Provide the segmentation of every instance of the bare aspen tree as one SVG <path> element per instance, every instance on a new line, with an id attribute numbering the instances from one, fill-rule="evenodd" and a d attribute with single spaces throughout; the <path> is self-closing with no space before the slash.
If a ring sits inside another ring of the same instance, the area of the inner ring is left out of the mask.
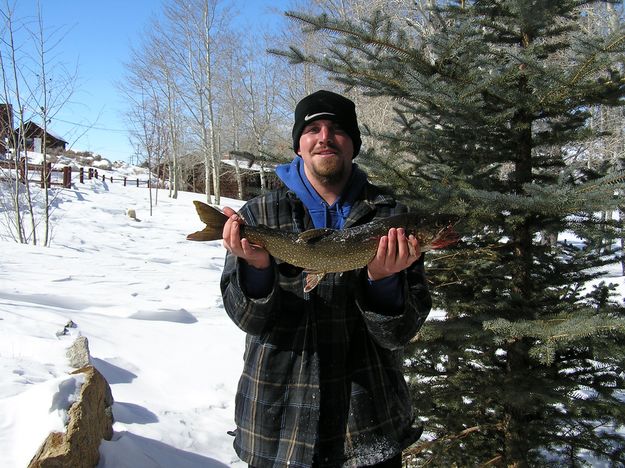
<path id="1" fill-rule="evenodd" d="M 579 151 L 580 159 L 584 160 L 587 168 L 599 173 L 610 171 L 622 170 L 625 156 L 625 128 L 623 124 L 623 118 L 625 114 L 625 106 L 613 107 L 598 105 L 591 109 L 592 114 L 589 122 L 589 126 L 604 136 L 590 147 L 585 146 L 583 151 Z M 585 31 L 590 35 L 607 34 L 617 29 L 623 19 L 625 8 L 622 4 L 601 3 L 588 6 L 585 10 L 584 23 Z M 615 215 L 623 223 L 623 212 L 620 208 L 616 213 L 608 211 L 602 213 L 602 219 L 612 220 Z M 612 250 L 611 244 L 615 239 L 608 240 L 604 247 L 608 252 Z M 622 237 L 616 240 L 622 248 L 625 244 L 625 239 Z M 625 274 L 625 258 L 621 258 L 621 269 Z M 622 192 L 618 191 L 616 196 L 623 197 Z"/>
<path id="2" fill-rule="evenodd" d="M 39 82 L 36 88 L 35 101 L 37 106 L 35 114 L 41 119 L 43 132 L 42 145 L 42 172 L 44 202 L 43 225 L 44 245 L 48 246 L 51 241 L 50 209 L 51 205 L 48 166 L 48 126 L 62 107 L 65 106 L 73 93 L 73 89 L 76 78 L 76 72 L 70 72 L 64 69 L 63 73 L 57 73 L 55 69 L 50 67 L 48 56 L 50 49 L 49 41 L 44 24 L 44 20 L 39 2 L 38 1 L 37 12 L 36 30 L 31 33 L 32 41 L 36 45 L 37 67 L 39 78 Z"/>
<path id="3" fill-rule="evenodd" d="M 271 158 L 267 154 L 267 146 L 272 143 L 269 137 L 274 129 L 277 122 L 275 117 L 280 86 L 280 69 L 274 64 L 276 58 L 254 54 L 254 49 L 250 46 L 244 66 L 244 76 L 242 82 L 247 95 L 249 122 L 253 134 L 255 146 L 253 152 L 256 156 L 256 161 L 260 167 L 260 176 L 261 190 L 267 190 L 266 166 L 268 162 L 272 164 Z"/>
<path id="4" fill-rule="evenodd" d="M 141 93 L 139 99 L 135 100 L 136 93 L 129 93 L 128 97 L 133 101 L 128 118 L 133 142 L 140 154 L 144 154 L 150 177 L 148 186 L 150 207 L 150 217 L 153 213 L 153 208 L 158 202 L 158 193 L 159 185 L 153 186 L 152 181 L 153 173 L 159 174 L 163 151 L 164 137 L 163 115 L 154 89 L 149 87 L 150 83 L 142 82 L 138 85 L 144 88 Z M 153 199 L 153 190 L 155 194 Z"/>
<path id="5" fill-rule="evenodd" d="M 175 87 L 171 76 L 169 70 L 164 70 L 165 84 L 165 91 L 167 110 L 166 114 L 167 118 L 169 140 L 171 144 L 171 160 L 172 164 L 170 169 L 171 185 L 173 191 L 169 193 L 172 198 L 177 198 L 179 185 L 179 175 L 180 171 L 178 163 L 180 154 L 180 143 L 179 134 L 180 136 L 179 121 L 177 118 L 177 104 L 175 98 Z"/>
<path id="6" fill-rule="evenodd" d="M 41 99 L 40 114 L 42 121 L 43 134 L 41 151 L 43 155 L 42 162 L 42 175 L 44 199 L 44 245 L 48 245 L 49 241 L 50 228 L 49 223 L 50 214 L 49 197 L 49 182 L 47 150 L 47 129 L 50 109 L 49 108 L 50 103 L 48 97 L 48 81 L 45 56 L 45 47 L 43 23 L 40 8 L 38 8 L 38 15 L 37 19 L 38 31 L 37 43 L 38 47 L 38 55 L 41 74 L 40 82 L 41 88 Z"/>
<path id="7" fill-rule="evenodd" d="M 203 156 L 205 172 L 205 186 L 207 199 L 210 203 L 211 185 L 215 203 L 219 203 L 220 193 L 219 176 L 220 166 L 218 130 L 219 118 L 215 110 L 217 99 L 215 71 L 219 56 L 216 38 L 224 34 L 227 27 L 227 13 L 216 0 L 174 0 L 164 9 L 169 22 L 168 28 L 171 33 L 168 43 L 170 48 L 169 53 L 175 58 L 175 62 L 180 72 L 180 80 L 177 81 L 182 103 L 194 134 L 199 140 L 199 151 Z"/>
<path id="8" fill-rule="evenodd" d="M 22 155 L 24 135 L 24 108 L 21 87 L 22 83 L 19 77 L 18 66 L 20 59 L 17 52 L 18 47 L 16 43 L 15 32 L 15 22 L 14 11 L 7 1 L 2 12 L 4 24 L 3 31 L 4 38 L 2 42 L 6 46 L 0 53 L 4 93 L 4 100 L 9 114 L 13 108 L 17 113 L 19 130 L 16 134 L 12 130 L 9 137 L 13 150 L 14 164 L 14 175 L 10 179 L 13 184 L 12 190 L 11 209 L 5 212 L 14 214 L 14 220 L 9 222 L 13 228 L 14 238 L 20 243 L 29 243 L 29 237 L 26 233 L 22 213 L 24 209 L 22 200 L 24 193 L 28 203 L 27 209 L 30 214 L 31 225 L 33 233 L 32 242 L 36 244 L 36 237 L 34 216 L 28 182 L 28 167 L 26 154 Z M 24 177 L 25 185 L 20 185 L 20 177 Z"/>
<path id="9" fill-rule="evenodd" d="M 584 154 L 588 168 L 592 169 L 601 165 L 606 164 L 617 166 L 619 157 L 623 157 L 625 146 L 625 130 L 623 126 L 623 117 L 625 110 L 625 106 L 617 107 L 597 106 L 592 109 L 592 116 L 590 120 L 590 126 L 605 135 L 601 140 L 599 145 L 595 145 Z M 619 23 L 623 18 L 623 5 L 616 5 L 609 3 L 590 4 L 585 10 L 584 22 L 585 32 L 592 34 L 609 33 L 619 27 Z"/>
<path id="10" fill-rule="evenodd" d="M 164 165 L 170 152 L 169 135 L 163 95 L 158 78 L 158 68 L 153 66 L 154 57 L 147 53 L 149 47 L 131 50 L 131 60 L 126 65 L 127 72 L 124 81 L 119 83 L 118 87 L 125 96 L 130 104 L 126 119 L 131 129 L 131 140 L 138 153 L 146 156 L 148 168 L 151 175 L 155 171 L 158 181 L 164 172 Z M 157 182 L 154 193 L 154 205 L 158 205 L 159 185 Z M 152 184 L 150 184 L 150 216 L 152 213 Z"/>
<path id="11" fill-rule="evenodd" d="M 202 24 L 203 56 L 204 60 L 202 64 L 206 78 L 207 105 L 208 109 L 210 140 L 210 154 L 205 160 L 206 171 L 208 168 L 207 160 L 211 160 L 213 184 L 215 203 L 219 204 L 220 200 L 220 159 L 218 155 L 217 135 L 215 129 L 214 93 L 213 84 L 213 66 L 212 62 L 214 53 L 213 48 L 213 39 L 212 34 L 214 26 L 215 14 L 215 6 L 209 7 L 209 0 L 202 0 Z M 208 199 L 208 180 L 207 176 L 206 185 Z"/>
<path id="12" fill-rule="evenodd" d="M 225 71 L 223 83 L 225 104 L 230 122 L 230 129 L 229 136 L 231 153 L 234 163 L 235 178 L 237 186 L 237 199 L 243 199 L 244 195 L 244 188 L 238 153 L 241 149 L 241 133 L 244 132 L 244 121 L 245 115 L 243 101 L 244 103 L 244 91 L 241 78 L 243 65 L 242 64 L 241 48 L 237 46 L 237 42 L 231 40 L 228 44 L 228 53 L 224 62 L 224 69 Z"/>
<path id="13" fill-rule="evenodd" d="M 39 229 L 43 229 L 43 245 L 49 245 L 51 241 L 51 225 L 50 220 L 51 190 L 49 186 L 47 137 L 49 124 L 62 107 L 66 105 L 73 92 L 76 73 L 70 73 L 52 60 L 52 53 L 59 45 L 62 38 L 58 29 L 49 35 L 44 26 L 44 21 L 40 4 L 37 5 L 35 22 L 17 19 L 13 6 L 6 1 L 0 13 L 4 22 L 2 30 L 3 40 L 0 49 L 0 70 L 2 74 L 2 88 L 7 121 L 13 122 L 13 110 L 17 117 L 17 130 L 6 128 L 8 134 L 5 144 L 11 148 L 15 166 L 15 176 L 11 177 L 12 187 L 12 209 L 7 211 L 14 214 L 14 220 L 10 223 L 15 240 L 21 243 L 39 244 Z M 29 176 L 29 161 L 25 130 L 26 121 L 36 119 L 40 121 L 44 134 L 42 140 L 42 171 L 43 191 L 33 192 L 28 182 Z M 25 217 L 30 221 L 30 228 L 24 225 Z M 38 215 L 40 204 L 42 213 Z M 31 30 L 31 23 L 36 26 Z"/>
<path id="14" fill-rule="evenodd" d="M 291 65 L 291 79 L 286 82 L 282 94 L 282 100 L 281 105 L 286 109 L 294 109 L 297 103 L 303 97 L 312 93 L 321 88 L 329 82 L 327 75 L 309 64 L 305 63 L 304 64 L 295 66 Z M 301 50 L 307 54 L 322 46 L 318 37 L 301 31 L 301 26 L 292 22 L 288 22 L 279 38 L 275 38 L 271 48 L 286 48 L 293 46 Z M 304 11 L 308 11 L 311 6 L 300 8 L 298 9 Z"/>
<path id="15" fill-rule="evenodd" d="M 144 62 L 154 81 L 155 88 L 158 92 L 159 97 L 163 102 L 163 114 L 169 151 L 167 155 L 169 182 L 169 196 L 176 199 L 181 185 L 180 172 L 180 160 L 183 150 L 183 130 L 184 124 L 181 109 L 181 99 L 180 88 L 176 80 L 176 70 L 172 63 L 172 57 L 169 53 L 171 50 L 166 37 L 160 24 L 155 23 L 154 32 L 150 35 L 149 40 L 143 52 L 147 57 Z"/>

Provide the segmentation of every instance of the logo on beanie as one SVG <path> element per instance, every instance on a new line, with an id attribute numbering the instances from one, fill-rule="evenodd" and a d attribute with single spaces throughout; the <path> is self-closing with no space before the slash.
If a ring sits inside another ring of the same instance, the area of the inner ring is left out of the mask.
<path id="1" fill-rule="evenodd" d="M 304 117 L 305 122 L 306 121 L 308 121 L 316 117 L 323 115 L 330 115 L 335 116 L 336 114 L 328 112 L 319 112 L 321 113 L 309 114 Z"/>

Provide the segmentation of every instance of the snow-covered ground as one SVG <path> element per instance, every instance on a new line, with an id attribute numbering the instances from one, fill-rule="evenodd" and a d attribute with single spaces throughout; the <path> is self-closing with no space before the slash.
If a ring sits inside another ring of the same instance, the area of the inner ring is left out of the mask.
<path id="1" fill-rule="evenodd" d="M 244 335 L 228 318 L 222 306 L 219 283 L 224 254 L 220 241 L 196 243 L 185 240 L 186 234 L 202 228 L 191 200 L 204 200 L 204 195 L 181 192 L 174 201 L 163 190 L 150 217 L 148 189 L 108 182 L 108 177 L 148 180 L 146 172 L 134 167 L 116 167 L 114 173 L 100 168 L 107 180 L 87 180 L 81 185 L 75 172 L 72 189 L 55 189 L 51 248 L 16 244 L 7 233 L 8 218 L 0 211 L 0 467 L 24 468 L 50 430 L 62 430 L 67 410 L 78 390 L 81 377 L 71 376 L 66 350 L 79 334 L 88 338 L 93 363 L 110 383 L 114 399 L 114 440 L 102 443 L 100 468 L 194 468 L 230 465 L 243 466 L 232 449 L 232 437 L 225 432 L 233 429 L 234 397 L 242 363 Z M 618 283 L 620 295 L 625 296 L 625 284 L 618 265 L 609 271 L 607 281 Z M 434 310 L 429 319 L 444 319 L 444 311 Z M 224 199 L 222 203 L 238 208 L 242 202 Z M 127 210 L 134 209 L 139 222 L 128 217 Z M 63 333 L 70 320 L 78 326 Z M 7 189 L 1 189 L 0 198 L 8 197 Z"/>
<path id="2" fill-rule="evenodd" d="M 72 189 L 55 190 L 51 248 L 17 244 L 7 235 L 7 218 L 0 212 L 0 467 L 24 468 L 51 429 L 62 430 L 66 411 L 76 393 L 80 377 L 71 377 L 65 349 L 80 335 L 87 336 L 94 366 L 108 379 L 114 397 L 114 439 L 101 445 L 101 467 L 197 467 L 241 464 L 232 448 L 232 437 L 225 432 L 234 428 L 233 407 L 237 381 L 242 367 L 244 335 L 225 315 L 218 286 L 224 254 L 220 241 L 196 243 L 185 240 L 186 234 L 202 228 L 191 200 L 204 198 L 201 194 L 181 193 L 175 201 L 162 191 L 150 218 L 148 189 L 92 180 L 79 184 L 76 173 Z M 147 174 L 134 168 L 119 168 L 114 177 L 147 178 Z M 78 326 L 61 334 L 70 319 Z M 135 209 L 138 222 L 126 215 L 128 209 Z M 233 207 L 241 202 L 222 200 Z M 6 186 L 0 196 L 7 196 Z"/>

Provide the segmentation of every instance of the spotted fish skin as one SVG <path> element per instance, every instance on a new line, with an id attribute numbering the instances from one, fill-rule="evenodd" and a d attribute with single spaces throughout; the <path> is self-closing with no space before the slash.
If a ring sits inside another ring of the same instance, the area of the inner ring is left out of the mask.
<path id="1" fill-rule="evenodd" d="M 299 233 L 288 232 L 270 228 L 263 225 L 254 226 L 242 224 L 240 228 L 241 236 L 247 238 L 251 243 L 261 246 L 274 257 L 308 272 L 313 284 L 310 291 L 326 273 L 343 272 L 361 268 L 368 264 L 375 255 L 380 237 L 387 234 L 390 228 L 404 228 L 408 235 L 413 234 L 418 239 L 421 252 L 445 247 L 459 241 L 459 236 L 451 226 L 434 230 L 418 226 L 418 215 L 410 213 L 402 214 L 373 221 L 359 226 L 340 230 L 328 229 L 314 229 Z M 199 201 L 193 201 L 199 216 L 206 225 L 204 229 L 188 235 L 187 239 L 197 241 L 221 240 L 224 225 L 228 217 L 217 209 Z M 313 275 L 317 277 L 315 282 Z"/>

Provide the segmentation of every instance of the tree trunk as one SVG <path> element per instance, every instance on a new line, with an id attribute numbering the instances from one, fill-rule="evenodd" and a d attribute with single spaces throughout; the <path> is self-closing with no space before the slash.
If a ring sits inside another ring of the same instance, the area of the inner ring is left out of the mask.
<path id="1" fill-rule="evenodd" d="M 235 168 L 235 175 L 237 186 L 237 195 L 239 200 L 243 200 L 243 182 L 237 156 L 235 154 L 234 158 Z"/>
<path id="2" fill-rule="evenodd" d="M 510 403 L 506 404 L 506 414 L 504 420 L 504 459 L 507 467 L 522 468 L 529 468 L 527 457 L 529 449 L 525 433 L 529 419 L 527 413 L 527 399 L 522 402 L 519 402 L 518 406 Z M 529 344 L 524 341 L 518 340 L 509 347 L 507 351 L 508 360 L 507 367 L 507 385 L 511 388 L 510 392 L 517 392 L 524 387 L 526 382 L 523 382 L 523 377 L 529 374 L 528 370 L 530 365 L 529 354 L 528 356 Z"/>

